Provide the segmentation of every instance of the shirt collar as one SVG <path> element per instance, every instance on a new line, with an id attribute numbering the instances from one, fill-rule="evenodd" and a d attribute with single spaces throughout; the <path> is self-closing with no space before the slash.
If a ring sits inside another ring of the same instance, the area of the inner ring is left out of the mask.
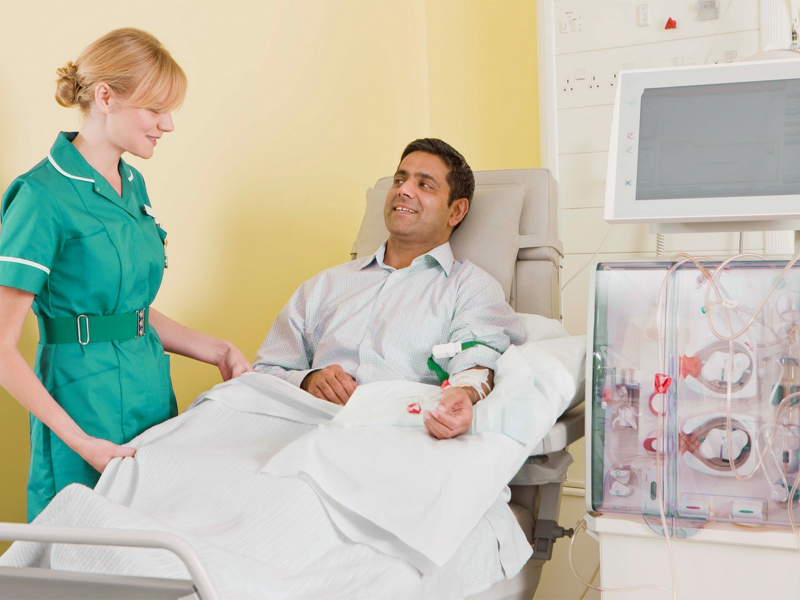
<path id="1" fill-rule="evenodd" d="M 123 180 L 123 197 L 120 197 L 107 181 L 93 169 L 72 143 L 77 136 L 77 132 L 60 132 L 48 155 L 48 159 L 52 166 L 62 175 L 70 179 L 87 183 L 93 187 L 94 191 L 118 205 L 132 215 L 136 216 L 137 208 L 130 195 L 134 176 L 132 171 L 124 161 L 120 158 L 118 169 Z"/>
<path id="2" fill-rule="evenodd" d="M 83 157 L 77 149 L 73 146 L 72 142 L 77 136 L 77 132 L 60 132 L 48 155 L 48 159 L 52 165 L 61 175 L 74 180 L 83 181 L 94 184 L 96 179 L 94 170 Z"/>
<path id="3" fill-rule="evenodd" d="M 449 241 L 433 249 L 427 253 L 416 258 L 412 262 L 412 266 L 424 262 L 431 264 L 438 264 L 448 278 L 455 260 L 450 246 Z M 359 269 L 362 270 L 376 262 L 381 268 L 395 270 L 391 267 L 386 265 L 384 262 L 386 247 L 386 241 L 381 246 L 375 253 L 370 260 L 366 261 Z"/>

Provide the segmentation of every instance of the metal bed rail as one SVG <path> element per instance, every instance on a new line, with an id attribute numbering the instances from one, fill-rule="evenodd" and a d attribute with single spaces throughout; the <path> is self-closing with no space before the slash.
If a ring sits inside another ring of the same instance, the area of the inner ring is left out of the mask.
<path id="1" fill-rule="evenodd" d="M 134 547 L 169 550 L 184 563 L 190 576 L 195 593 L 202 600 L 219 600 L 220 596 L 206 567 L 197 553 L 188 542 L 176 535 L 170 533 L 157 531 L 129 530 L 98 528 L 80 528 L 60 526 L 44 526 L 32 524 L 0 523 L 0 540 L 109 546 Z M 27 573 L 38 569 L 26 569 Z"/>

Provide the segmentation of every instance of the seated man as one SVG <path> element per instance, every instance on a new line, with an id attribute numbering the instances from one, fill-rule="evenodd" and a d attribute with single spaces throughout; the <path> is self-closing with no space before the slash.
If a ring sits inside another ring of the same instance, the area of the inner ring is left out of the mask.
<path id="1" fill-rule="evenodd" d="M 470 429 L 474 404 L 491 391 L 496 360 L 512 343 L 521 343 L 525 337 L 521 320 L 506 302 L 500 284 L 470 261 L 455 261 L 448 241 L 454 230 L 467 215 L 475 186 L 474 175 L 462 155 L 440 139 L 419 139 L 406 146 L 385 202 L 384 217 L 390 238 L 372 255 L 326 270 L 301 285 L 279 315 L 255 359 L 254 370 L 278 376 L 321 398 L 344 406 L 359 384 L 398 379 L 438 384 L 437 376 L 426 365 L 433 346 L 450 342 L 481 342 L 448 359 L 438 361 L 449 371 L 452 387 L 446 387 L 437 410 L 424 412 L 423 419 L 429 433 L 439 439 L 454 437 Z"/>

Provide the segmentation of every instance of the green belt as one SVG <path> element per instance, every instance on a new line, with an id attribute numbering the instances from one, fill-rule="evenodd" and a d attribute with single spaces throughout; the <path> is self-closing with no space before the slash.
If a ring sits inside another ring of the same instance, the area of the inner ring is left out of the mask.
<path id="1" fill-rule="evenodd" d="M 41 342 L 48 344 L 78 343 L 84 345 L 95 342 L 110 341 L 121 341 L 144 336 L 149 322 L 149 308 L 145 308 L 138 311 L 126 314 L 100 316 L 82 315 L 76 317 L 54 318 L 47 318 L 39 317 L 38 322 Z"/>

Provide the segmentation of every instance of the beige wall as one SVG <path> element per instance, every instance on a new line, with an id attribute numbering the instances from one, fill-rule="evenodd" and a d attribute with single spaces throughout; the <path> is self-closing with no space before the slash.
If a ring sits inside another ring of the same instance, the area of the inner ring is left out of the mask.
<path id="1" fill-rule="evenodd" d="M 130 160 L 145 175 L 153 204 L 170 236 L 169 267 L 155 307 L 186 325 L 230 339 L 252 358 L 276 315 L 296 286 L 319 270 L 347 260 L 363 212 L 365 188 L 393 171 L 404 144 L 423 135 L 442 137 L 464 153 L 475 169 L 535 167 L 539 162 L 535 2 L 531 1 L 456 0 L 173 1 L 5 1 L 0 1 L 0 21 L 6 25 L 0 47 L 0 189 L 44 157 L 59 130 L 75 130 L 79 125 L 76 113 L 58 106 L 53 99 L 55 69 L 75 57 L 86 44 L 115 27 L 142 27 L 159 37 L 183 66 L 190 80 L 187 102 L 175 116 L 176 131 L 164 137 L 151 161 Z M 0 521 L 24 521 L 28 450 L 27 413 L 0 389 Z M 181 410 L 220 379 L 215 368 L 178 357 L 173 360 L 173 379 Z M 38 335 L 29 318 L 21 342 L 22 353 L 32 361 Z"/>

